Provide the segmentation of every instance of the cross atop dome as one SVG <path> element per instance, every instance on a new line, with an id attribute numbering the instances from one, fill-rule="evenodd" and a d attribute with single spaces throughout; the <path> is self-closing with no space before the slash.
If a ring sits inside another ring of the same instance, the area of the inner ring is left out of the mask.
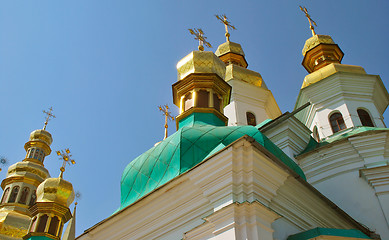
<path id="1" fill-rule="evenodd" d="M 225 14 L 221 15 L 215 15 L 217 19 L 221 21 L 225 26 L 225 30 L 226 32 L 225 34 L 227 42 L 231 41 L 229 40 L 230 34 L 228 30 L 228 28 L 233 29 L 231 30 L 236 30 L 236 28 L 232 25 L 231 24 L 228 20 L 227 16 Z"/>

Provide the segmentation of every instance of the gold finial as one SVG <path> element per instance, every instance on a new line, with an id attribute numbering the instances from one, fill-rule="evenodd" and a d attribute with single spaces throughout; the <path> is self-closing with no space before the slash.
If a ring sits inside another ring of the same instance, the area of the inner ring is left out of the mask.
<path id="1" fill-rule="evenodd" d="M 49 109 L 49 111 L 48 111 L 43 110 L 43 113 L 47 115 L 46 120 L 44 124 L 43 130 L 45 130 L 47 126 L 49 120 L 52 120 L 49 118 L 55 118 L 55 114 L 54 116 L 52 113 L 53 110 L 51 106 Z"/>
<path id="2" fill-rule="evenodd" d="M 174 120 L 174 118 L 168 110 L 169 110 L 169 109 L 168 105 L 163 105 L 165 106 L 160 106 L 158 107 L 161 112 L 162 110 L 164 117 L 165 115 L 165 134 L 164 139 L 166 139 L 168 134 L 168 119 L 170 120 Z"/>
<path id="3" fill-rule="evenodd" d="M 228 42 L 229 42 L 230 33 L 228 32 L 228 28 L 232 28 L 230 29 L 235 30 L 237 29 L 232 25 L 231 24 L 227 19 L 226 15 L 224 14 L 222 15 L 215 15 L 217 19 L 219 19 L 225 26 L 225 31 L 226 31 L 225 35 Z"/>
<path id="4" fill-rule="evenodd" d="M 314 26 L 313 25 L 317 26 L 317 24 L 315 22 L 308 13 L 307 9 L 305 7 L 299 6 L 301 10 L 305 13 L 305 15 L 308 19 L 309 20 L 310 28 L 312 32 L 312 35 L 315 36 L 316 34 L 314 30 Z"/>
<path id="5" fill-rule="evenodd" d="M 203 45 L 205 44 L 208 48 L 212 48 L 212 45 L 208 42 L 205 40 L 207 39 L 204 35 L 204 34 L 203 30 L 199 28 L 200 29 L 193 28 L 195 29 L 188 29 L 191 34 L 195 36 L 194 40 L 199 40 L 199 45 L 198 49 L 201 51 L 205 50 Z"/>
<path id="6" fill-rule="evenodd" d="M 56 151 L 56 152 L 58 156 L 62 156 L 59 159 L 63 161 L 62 167 L 60 169 L 61 173 L 60 174 L 60 178 L 64 177 L 63 176 L 63 172 L 65 171 L 66 164 L 67 162 L 70 166 L 70 163 L 73 164 L 77 163 L 72 159 L 71 160 L 72 154 L 71 156 L 70 151 L 67 147 L 67 149 L 59 151 Z"/>

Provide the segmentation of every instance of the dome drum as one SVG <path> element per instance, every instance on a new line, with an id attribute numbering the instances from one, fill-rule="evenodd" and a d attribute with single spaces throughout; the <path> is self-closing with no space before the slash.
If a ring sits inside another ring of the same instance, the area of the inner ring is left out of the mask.
<path id="1" fill-rule="evenodd" d="M 245 55 L 242 48 L 240 44 L 228 41 L 218 46 L 216 51 L 215 54 L 217 56 L 227 65 L 234 64 L 240 66 L 244 68 L 247 68 L 248 64 L 244 56 L 246 56 Z"/>
<path id="2" fill-rule="evenodd" d="M 29 148 L 33 148 L 34 147 L 42 149 L 44 151 L 45 155 L 46 156 L 50 155 L 51 151 L 51 149 L 47 143 L 46 142 L 38 141 L 33 140 L 28 142 L 24 145 L 25 150 L 28 151 Z"/>
<path id="3" fill-rule="evenodd" d="M 302 64 L 306 70 L 310 73 L 311 73 L 329 64 L 334 63 L 341 63 L 342 57 L 343 59 L 344 54 L 341 50 L 337 44 L 320 44 L 308 51 L 307 51 L 304 57 Z"/>

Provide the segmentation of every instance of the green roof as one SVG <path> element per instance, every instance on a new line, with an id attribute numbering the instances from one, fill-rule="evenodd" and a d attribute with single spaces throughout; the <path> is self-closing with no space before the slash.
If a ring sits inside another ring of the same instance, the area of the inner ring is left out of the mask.
<path id="1" fill-rule="evenodd" d="M 182 127 L 175 133 L 170 136 L 129 163 L 122 174 L 121 185 L 121 205 L 119 209 L 122 209 L 131 204 L 166 183 L 189 170 L 213 154 L 224 148 L 236 140 L 246 135 L 250 136 L 298 174 L 304 179 L 306 179 L 304 174 L 300 167 L 281 150 L 274 144 L 254 126 L 218 126 L 208 125 L 203 122 L 191 122 L 190 126 L 186 125 Z"/>
<path id="2" fill-rule="evenodd" d="M 310 230 L 296 234 L 292 235 L 287 238 L 287 240 L 308 240 L 316 237 L 325 235 L 326 236 L 333 236 L 346 237 L 355 238 L 368 239 L 372 239 L 360 231 L 355 229 L 343 229 L 323 228 L 315 228 Z"/>
<path id="3" fill-rule="evenodd" d="M 332 143 L 338 141 L 349 138 L 349 137 L 364 133 L 376 131 L 389 131 L 389 128 L 382 128 L 372 127 L 358 126 L 360 127 L 356 127 L 347 129 L 340 131 L 323 140 L 319 142 L 315 141 L 312 137 L 310 140 L 306 148 L 300 153 L 297 155 L 301 155 L 303 154 L 311 151 L 318 148 Z"/>

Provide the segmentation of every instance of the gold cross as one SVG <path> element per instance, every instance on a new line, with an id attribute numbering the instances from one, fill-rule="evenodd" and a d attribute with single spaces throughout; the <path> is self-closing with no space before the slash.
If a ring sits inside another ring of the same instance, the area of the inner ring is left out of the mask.
<path id="1" fill-rule="evenodd" d="M 232 25 L 231 24 L 227 19 L 226 15 L 224 14 L 222 15 L 215 15 L 217 19 L 219 19 L 225 26 L 225 31 L 226 31 L 225 35 L 228 42 L 229 42 L 230 33 L 228 32 L 228 28 L 233 29 L 231 30 L 236 30 L 236 28 Z"/>
<path id="2" fill-rule="evenodd" d="M 56 152 L 58 156 L 62 156 L 59 159 L 63 161 L 62 167 L 60 169 L 61 173 L 60 174 L 61 179 L 63 176 L 63 172 L 65 171 L 66 163 L 70 164 L 74 164 L 76 163 L 72 158 L 71 160 L 72 154 L 71 156 L 70 151 L 67 147 L 67 149 L 59 151 L 56 151 Z"/>
<path id="3" fill-rule="evenodd" d="M 54 116 L 52 113 L 53 110 L 51 106 L 49 109 L 49 111 L 48 111 L 43 110 L 43 113 L 47 115 L 46 120 L 44 124 L 43 130 L 45 130 L 47 126 L 49 120 L 52 120 L 49 118 L 55 118 L 55 114 Z"/>
<path id="4" fill-rule="evenodd" d="M 204 43 L 208 48 L 212 48 L 212 45 L 208 42 L 205 40 L 208 39 L 204 36 L 204 32 L 199 28 L 200 29 L 193 28 L 195 29 L 188 29 L 191 34 L 195 36 L 194 40 L 199 40 L 199 45 L 198 49 L 201 51 L 205 50 L 204 49 L 204 45 L 203 47 Z"/>
<path id="5" fill-rule="evenodd" d="M 168 105 L 163 105 L 165 106 L 160 106 L 158 107 L 161 112 L 162 110 L 164 117 L 165 115 L 165 132 L 164 139 L 166 139 L 168 134 L 168 120 L 174 120 L 174 118 L 168 110 L 169 110 L 169 109 Z"/>
<path id="6" fill-rule="evenodd" d="M 316 36 L 315 30 L 314 32 L 314 27 L 313 25 L 317 26 L 317 24 L 315 22 L 308 13 L 307 9 L 305 7 L 299 6 L 301 10 L 302 11 L 304 12 L 306 17 L 308 18 L 310 26 L 310 28 L 312 32 L 313 37 L 315 34 Z"/>

